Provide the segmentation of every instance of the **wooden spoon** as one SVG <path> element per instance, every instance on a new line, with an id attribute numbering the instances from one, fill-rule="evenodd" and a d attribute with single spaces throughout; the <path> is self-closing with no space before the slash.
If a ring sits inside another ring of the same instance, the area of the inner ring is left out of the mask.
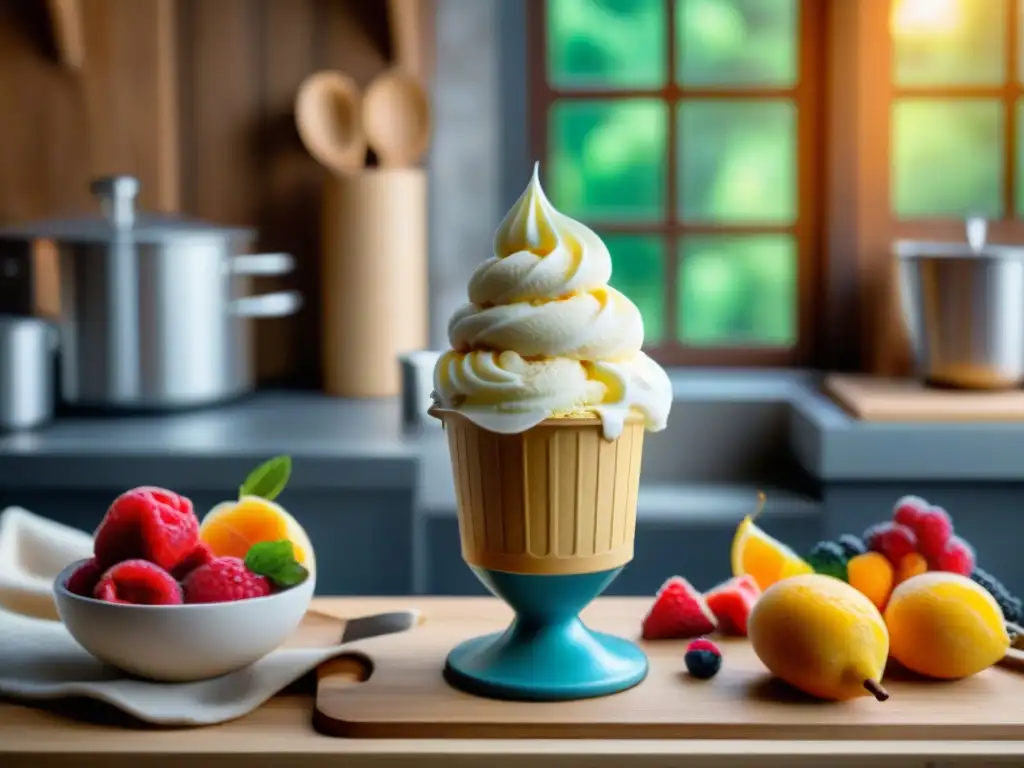
<path id="1" fill-rule="evenodd" d="M 359 87 L 353 79 L 341 72 L 326 71 L 313 74 L 302 83 L 296 98 L 295 113 L 298 132 L 309 153 L 328 169 L 341 174 L 354 174 L 365 166 L 367 141 L 362 125 L 362 105 Z"/>
<path id="2" fill-rule="evenodd" d="M 79 0 L 48 0 L 48 10 L 57 48 L 62 64 L 73 69 L 81 69 L 84 63 L 85 53 L 82 11 Z"/>
<path id="3" fill-rule="evenodd" d="M 418 78 L 423 79 L 423 64 L 420 44 L 422 31 L 422 0 L 388 0 L 388 16 L 392 53 L 398 67 Z"/>
<path id="4" fill-rule="evenodd" d="M 363 98 L 362 123 L 364 132 L 382 167 L 408 167 L 416 164 L 429 145 L 431 129 L 430 103 L 426 92 L 414 76 L 398 68 L 393 68 L 376 77 L 369 86 Z"/>

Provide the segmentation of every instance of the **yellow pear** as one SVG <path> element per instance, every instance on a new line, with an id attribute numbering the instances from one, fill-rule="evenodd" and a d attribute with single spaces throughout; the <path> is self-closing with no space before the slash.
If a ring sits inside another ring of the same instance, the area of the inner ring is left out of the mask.
<path id="1" fill-rule="evenodd" d="M 890 598 L 884 615 L 891 639 L 891 655 L 902 665 L 919 674 L 938 679 L 956 679 L 971 676 L 988 668 L 1004 657 L 1011 644 L 1002 612 L 994 598 L 982 587 L 962 575 L 945 572 L 928 572 L 911 578 L 897 586 Z"/>
<path id="2" fill-rule="evenodd" d="M 748 631 L 753 650 L 772 674 L 798 689 L 822 699 L 843 700 L 872 695 L 881 702 L 889 697 L 881 682 L 889 650 L 889 635 L 882 615 L 870 600 L 848 584 L 832 577 L 818 574 L 795 575 L 776 583 L 766 590 L 755 605 L 749 618 Z"/>

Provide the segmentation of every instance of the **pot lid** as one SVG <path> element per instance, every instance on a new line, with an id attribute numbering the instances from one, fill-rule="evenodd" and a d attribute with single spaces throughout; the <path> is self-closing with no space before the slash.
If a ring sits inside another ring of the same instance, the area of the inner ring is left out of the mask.
<path id="1" fill-rule="evenodd" d="M 102 243 L 127 237 L 136 242 L 161 242 L 173 238 L 200 235 L 212 235 L 232 237 L 254 236 L 254 230 L 241 227 L 225 227 L 186 217 L 137 212 L 136 200 L 140 187 L 139 180 L 132 176 L 120 175 L 97 179 L 90 186 L 90 190 L 99 203 L 102 212 L 98 215 L 45 220 L 0 228 L 0 239 L 34 240 L 45 239 L 67 242 L 81 242 Z"/>
<path id="2" fill-rule="evenodd" d="M 985 218 L 971 217 L 965 221 L 965 242 L 937 242 L 917 240 L 898 240 L 893 245 L 893 250 L 896 256 L 902 258 L 975 257 L 1024 258 L 1024 245 L 987 243 L 988 226 Z"/>

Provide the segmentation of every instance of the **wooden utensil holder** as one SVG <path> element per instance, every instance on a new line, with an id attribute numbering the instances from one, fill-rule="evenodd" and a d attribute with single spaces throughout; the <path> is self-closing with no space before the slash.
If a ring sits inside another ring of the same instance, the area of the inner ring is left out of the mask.
<path id="1" fill-rule="evenodd" d="M 343 397 L 373 397 L 396 396 L 402 391 L 399 356 L 426 347 L 428 330 L 427 224 L 426 177 L 422 168 L 367 169 L 351 175 L 335 176 L 328 180 L 324 195 L 322 268 L 324 388 L 328 395 Z"/>

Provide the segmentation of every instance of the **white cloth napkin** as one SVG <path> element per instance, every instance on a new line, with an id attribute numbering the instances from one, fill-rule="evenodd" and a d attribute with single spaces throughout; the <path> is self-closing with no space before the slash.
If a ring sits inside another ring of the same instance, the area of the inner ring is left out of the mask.
<path id="1" fill-rule="evenodd" d="M 248 668 L 211 680 L 178 684 L 156 683 L 131 678 L 95 659 L 77 644 L 61 623 L 47 618 L 57 616 L 51 594 L 52 580 L 68 563 L 91 555 L 92 539 L 88 535 L 15 507 L 0 512 L 0 695 L 27 700 L 49 700 L 70 697 L 86 697 L 105 702 L 145 722 L 162 725 L 208 725 L 242 717 L 343 649 L 343 643 L 410 629 L 420 621 L 417 611 L 400 611 L 349 621 L 343 637 L 322 638 L 322 647 L 282 647 Z M 343 624 L 336 622 L 339 635 Z"/>

